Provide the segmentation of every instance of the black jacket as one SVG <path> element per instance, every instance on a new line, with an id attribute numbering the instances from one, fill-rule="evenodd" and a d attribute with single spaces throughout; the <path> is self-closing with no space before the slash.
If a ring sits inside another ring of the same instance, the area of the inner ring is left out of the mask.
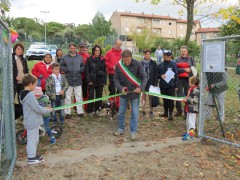
<path id="1" fill-rule="evenodd" d="M 85 71 L 87 83 L 92 82 L 94 86 L 99 85 L 105 85 L 106 83 L 107 76 L 105 60 L 102 56 L 100 57 L 95 57 L 91 55 L 87 60 L 85 67 Z"/>
<path id="2" fill-rule="evenodd" d="M 161 87 L 165 88 L 172 87 L 176 88 L 178 84 L 178 69 L 175 63 L 176 62 L 170 61 L 164 61 L 160 63 L 157 68 L 158 68 L 158 73 L 160 80 L 160 89 Z M 170 69 L 175 73 L 174 78 L 171 79 L 169 83 L 167 83 L 164 79 L 163 80 L 161 76 L 167 72 L 168 68 L 172 68 Z"/>
<path id="3" fill-rule="evenodd" d="M 16 78 L 18 75 L 18 71 L 16 62 L 15 57 L 15 53 L 13 53 L 12 56 L 13 72 L 13 78 L 14 88 L 14 92 L 16 92 L 17 81 Z M 21 61 L 23 66 L 23 70 L 24 74 L 27 74 L 29 72 L 26 59 L 22 56 L 20 56 Z"/>
<path id="4" fill-rule="evenodd" d="M 145 90 L 148 91 L 149 91 L 150 85 L 157 86 L 158 84 L 158 76 L 157 63 L 155 61 L 151 60 L 150 59 L 149 70 L 149 75 L 146 76 L 148 76 L 148 80 Z M 143 65 L 143 60 L 142 63 Z M 143 66 L 144 68 L 144 65 Z"/>

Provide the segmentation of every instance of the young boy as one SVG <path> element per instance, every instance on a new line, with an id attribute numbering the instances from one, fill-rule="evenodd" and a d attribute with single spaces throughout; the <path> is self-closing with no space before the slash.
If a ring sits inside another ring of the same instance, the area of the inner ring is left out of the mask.
<path id="1" fill-rule="evenodd" d="M 38 104 L 37 100 L 32 92 L 35 88 L 37 83 L 37 79 L 34 75 L 30 74 L 25 74 L 22 81 L 24 86 L 24 90 L 20 92 L 20 100 L 22 104 L 23 108 L 24 119 L 23 124 L 24 122 L 24 126 L 27 130 L 27 144 L 26 148 L 28 161 L 28 164 L 35 164 L 39 163 L 43 161 L 43 158 L 39 155 L 36 154 L 38 142 L 39 142 L 39 126 L 43 124 L 43 117 L 41 117 L 45 114 L 49 114 L 52 111 L 54 111 L 50 108 L 46 108 L 42 107 Z"/>
<path id="2" fill-rule="evenodd" d="M 63 74 L 60 74 L 60 67 L 59 63 L 55 62 L 52 65 L 52 71 L 53 73 L 47 78 L 45 87 L 46 93 L 51 101 L 51 103 L 52 107 L 56 107 L 64 105 L 65 92 L 66 92 L 69 86 L 65 77 Z M 64 123 L 64 112 L 63 110 L 59 110 L 60 114 L 60 124 L 63 125 Z M 56 124 L 57 122 L 56 112 L 53 112 L 54 123 Z"/>
<path id="3" fill-rule="evenodd" d="M 50 107 L 50 102 L 49 98 L 45 95 L 44 95 L 41 87 L 36 87 L 33 92 L 40 106 L 45 107 Z M 52 133 L 51 129 L 49 128 L 50 114 L 51 113 L 44 115 L 43 114 L 44 129 L 45 129 L 47 133 L 50 138 L 50 142 L 51 144 L 55 144 L 56 142 L 55 138 Z"/>
<path id="4" fill-rule="evenodd" d="M 183 101 L 185 102 L 185 111 L 187 112 L 186 123 L 187 129 L 187 133 L 183 134 L 183 138 L 182 139 L 183 141 L 188 140 L 192 140 L 194 136 L 195 128 L 196 117 L 198 112 L 199 112 L 199 102 L 200 90 L 198 84 L 199 86 L 199 79 L 197 76 L 193 76 L 189 78 L 189 83 L 190 89 L 189 87 L 188 93 L 186 97 Z"/>

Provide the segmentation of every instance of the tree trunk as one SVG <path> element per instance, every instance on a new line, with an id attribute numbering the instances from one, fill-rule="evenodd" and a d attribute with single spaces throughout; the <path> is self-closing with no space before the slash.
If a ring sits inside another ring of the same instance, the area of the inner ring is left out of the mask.
<path id="1" fill-rule="evenodd" d="M 185 1 L 187 2 L 187 29 L 185 39 L 185 45 L 188 45 L 189 40 L 192 32 L 193 26 L 193 18 L 194 6 L 195 0 L 189 0 Z"/>

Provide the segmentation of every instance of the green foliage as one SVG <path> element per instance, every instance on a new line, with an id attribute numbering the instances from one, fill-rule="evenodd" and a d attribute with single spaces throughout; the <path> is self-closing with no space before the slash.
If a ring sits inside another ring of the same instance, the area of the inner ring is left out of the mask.
<path id="1" fill-rule="evenodd" d="M 1 12 L 0 13 L 4 15 L 6 13 L 4 12 L 9 12 L 10 10 L 10 8 L 11 4 L 9 0 L 4 0 L 6 1 L 0 1 L 0 8 Z"/>
<path id="2" fill-rule="evenodd" d="M 237 21 L 233 19 L 230 19 L 226 24 L 221 27 L 220 28 L 220 33 L 223 37 L 224 36 L 239 35 L 240 33 L 240 22 Z M 235 11 L 233 15 L 239 18 L 240 18 L 240 13 L 239 9 Z"/>
<path id="3" fill-rule="evenodd" d="M 106 39 L 106 37 L 104 36 L 100 36 L 102 37 L 98 37 L 94 42 L 94 45 L 96 45 L 96 44 L 100 46 L 101 48 L 104 47 L 104 43 Z"/>
<path id="4" fill-rule="evenodd" d="M 93 32 L 93 26 L 90 24 L 81 24 L 83 25 L 78 25 L 75 29 L 75 33 L 78 37 L 79 36 L 82 41 L 94 42 L 95 36 Z"/>
<path id="5" fill-rule="evenodd" d="M 110 26 L 111 28 L 111 23 L 110 21 L 106 21 L 105 18 L 101 12 L 97 12 L 93 19 L 92 20 L 92 24 L 93 32 L 97 37 L 102 36 L 106 36 L 111 33 Z"/>
<path id="6" fill-rule="evenodd" d="M 20 18 L 15 18 L 12 22 L 12 24 L 14 28 L 14 29 L 18 30 L 20 29 L 24 29 L 24 32 L 25 30 L 27 36 L 32 35 L 32 33 L 34 33 L 38 32 L 40 34 L 44 34 L 44 26 L 42 25 L 34 19 L 22 17 L 18 17 Z"/>
<path id="7" fill-rule="evenodd" d="M 135 42 L 137 47 L 138 47 L 139 51 L 141 51 L 145 49 L 146 48 L 150 48 L 154 47 L 154 43 L 156 39 L 156 37 L 157 37 L 155 33 L 153 33 L 151 29 L 145 28 L 141 30 L 141 32 L 132 31 L 131 36 L 130 34 L 130 38 L 134 41 L 132 42 Z"/>
<path id="8" fill-rule="evenodd" d="M 154 44 L 156 48 L 159 46 L 162 48 L 167 49 L 171 49 L 171 42 L 165 38 L 161 37 L 159 38 L 157 38 Z"/>

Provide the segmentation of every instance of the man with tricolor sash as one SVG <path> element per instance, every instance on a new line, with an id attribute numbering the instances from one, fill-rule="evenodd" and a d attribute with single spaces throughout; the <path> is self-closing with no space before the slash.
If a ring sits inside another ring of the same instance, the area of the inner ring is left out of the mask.
<path id="1" fill-rule="evenodd" d="M 140 93 L 144 90 L 147 83 L 147 76 L 143 68 L 142 64 L 138 61 L 132 58 L 132 53 L 128 50 L 124 50 L 122 53 L 122 58 L 117 64 L 115 68 L 114 81 L 114 83 L 117 88 L 119 92 L 125 93 L 126 94 L 120 96 L 120 105 L 118 115 L 118 130 L 113 133 L 116 137 L 125 133 L 125 115 L 128 103 L 130 100 L 131 108 L 130 130 L 130 134 L 131 140 L 135 140 L 138 126 L 139 108 L 139 99 Z"/>

